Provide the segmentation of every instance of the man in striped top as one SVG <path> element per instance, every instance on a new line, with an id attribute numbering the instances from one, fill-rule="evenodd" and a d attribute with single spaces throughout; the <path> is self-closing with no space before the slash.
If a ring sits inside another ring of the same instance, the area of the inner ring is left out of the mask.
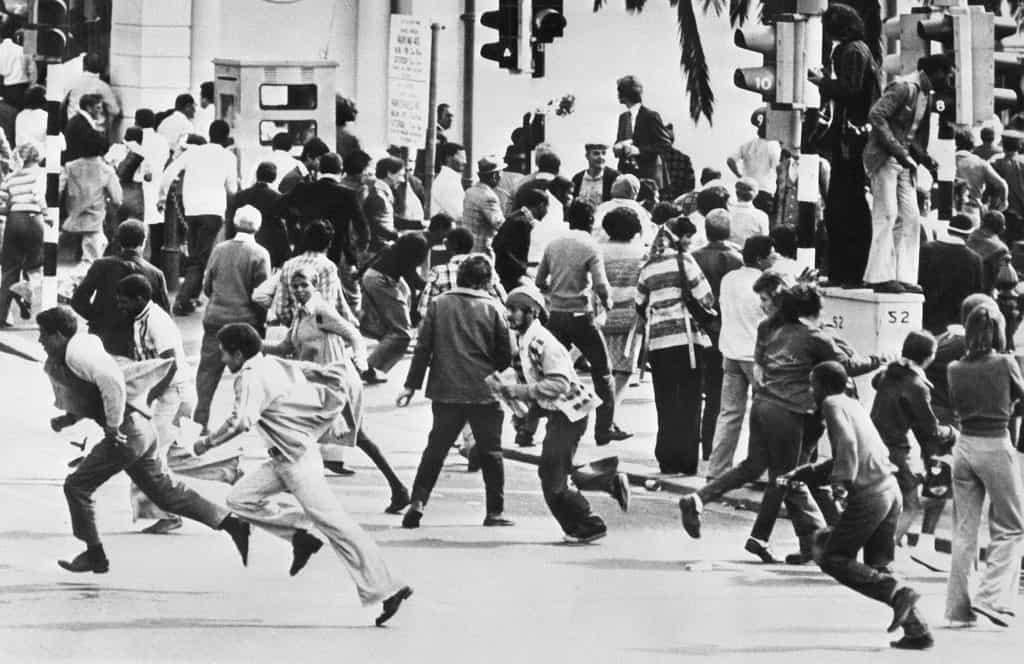
<path id="1" fill-rule="evenodd" d="M 662 473 L 694 475 L 698 471 L 702 350 L 710 345 L 710 340 L 693 319 L 684 300 L 684 287 L 688 290 L 695 304 L 711 312 L 715 300 L 710 285 L 687 249 L 697 229 L 690 220 L 681 217 L 666 224 L 678 242 L 650 260 L 641 270 L 636 293 L 637 313 L 649 321 L 648 347 L 658 421 L 658 430 L 655 454 Z"/>

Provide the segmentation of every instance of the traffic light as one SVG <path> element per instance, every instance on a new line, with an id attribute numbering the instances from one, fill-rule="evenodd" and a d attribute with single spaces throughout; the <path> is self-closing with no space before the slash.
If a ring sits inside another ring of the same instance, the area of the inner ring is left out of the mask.
<path id="1" fill-rule="evenodd" d="M 530 38 L 530 43 L 532 62 L 532 78 L 542 78 L 545 74 L 546 69 L 545 54 L 545 45 L 553 42 L 555 38 L 563 37 L 566 20 L 563 14 L 563 0 L 524 0 L 529 4 L 531 33 Z"/>
<path id="2" fill-rule="evenodd" d="M 1001 50 L 993 50 L 992 54 L 993 84 L 992 96 L 994 107 L 993 111 L 998 114 L 1004 111 L 1019 111 L 1024 104 L 1024 86 L 1024 59 L 1021 55 L 1005 52 Z M 995 48 L 1001 48 L 1000 41 L 1016 33 L 1017 29 L 1014 19 L 997 16 L 994 19 L 994 34 Z"/>
<path id="3" fill-rule="evenodd" d="M 898 42 L 899 46 L 899 53 L 895 53 L 885 56 L 883 63 L 883 69 L 889 76 L 895 76 L 909 74 L 916 71 L 917 61 L 929 52 L 928 42 L 918 33 L 918 24 L 931 19 L 932 7 L 915 7 L 910 10 L 910 14 L 893 17 L 885 21 L 883 29 L 885 36 Z"/>
<path id="4" fill-rule="evenodd" d="M 742 49 L 760 53 L 763 58 L 763 64 L 758 67 L 737 68 L 734 73 L 733 81 L 738 88 L 759 94 L 765 102 L 771 103 L 775 101 L 776 80 L 777 76 L 775 59 L 777 47 L 776 31 L 774 25 L 755 25 L 745 28 L 737 29 L 734 34 L 734 44 Z"/>
<path id="5" fill-rule="evenodd" d="M 24 32 L 24 51 L 41 62 L 56 63 L 64 62 L 73 38 L 70 29 L 70 8 L 67 0 L 32 0 L 29 5 L 28 22 Z"/>
<path id="6" fill-rule="evenodd" d="M 480 19 L 483 26 L 498 30 L 498 41 L 484 44 L 480 50 L 481 56 L 486 59 L 496 61 L 500 68 L 515 71 L 519 71 L 519 45 L 521 14 L 521 0 L 499 0 L 499 9 L 482 13 Z"/>

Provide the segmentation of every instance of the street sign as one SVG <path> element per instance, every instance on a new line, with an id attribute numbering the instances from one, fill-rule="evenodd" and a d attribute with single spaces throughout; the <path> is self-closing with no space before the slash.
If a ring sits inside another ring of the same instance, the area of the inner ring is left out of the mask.
<path id="1" fill-rule="evenodd" d="M 429 22 L 424 19 L 411 16 L 395 14 L 391 16 L 388 55 L 388 114 L 387 135 L 389 144 L 414 149 L 423 145 L 428 129 L 430 56 L 431 35 Z"/>

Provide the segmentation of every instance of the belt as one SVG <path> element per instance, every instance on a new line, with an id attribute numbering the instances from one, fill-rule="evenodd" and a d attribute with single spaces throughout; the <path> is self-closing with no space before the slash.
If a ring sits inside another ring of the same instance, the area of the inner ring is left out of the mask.
<path id="1" fill-rule="evenodd" d="M 271 458 L 276 460 L 285 458 L 283 454 L 278 448 L 274 447 L 270 447 L 268 450 L 268 454 Z"/>

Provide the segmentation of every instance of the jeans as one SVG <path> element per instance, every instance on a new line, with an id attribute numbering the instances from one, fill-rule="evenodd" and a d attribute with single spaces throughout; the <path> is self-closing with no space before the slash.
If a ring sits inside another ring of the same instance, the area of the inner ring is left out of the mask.
<path id="1" fill-rule="evenodd" d="M 887 605 L 891 605 L 893 596 L 899 586 L 895 578 L 885 570 L 893 563 L 895 546 L 894 535 L 902 504 L 900 491 L 893 478 L 887 478 L 880 490 L 850 493 L 846 508 L 828 536 L 818 560 L 821 570 L 841 583 L 865 596 Z M 915 609 L 903 628 L 909 636 L 921 636 L 928 630 Z M 863 563 L 857 560 L 857 555 L 863 549 Z"/>
<path id="2" fill-rule="evenodd" d="M 544 497 L 550 511 L 566 534 L 582 536 L 606 529 L 603 520 L 598 516 L 591 513 L 589 502 L 578 490 L 569 486 L 568 479 L 573 470 L 573 457 L 579 441 L 586 429 L 588 417 L 574 422 L 558 411 L 539 411 L 540 416 L 547 418 L 546 426 L 538 472 Z"/>
<path id="3" fill-rule="evenodd" d="M 866 283 L 877 283 L 895 280 L 913 284 L 917 284 L 920 240 L 920 215 L 917 202 L 916 185 L 916 173 L 899 165 L 894 158 L 890 158 L 879 170 L 870 175 L 873 202 L 872 217 L 872 239 L 864 279 Z"/>
<path id="4" fill-rule="evenodd" d="M 849 153 L 837 145 L 832 158 L 832 170 L 825 202 L 824 221 L 828 237 L 827 259 L 828 277 L 831 282 L 839 284 L 857 284 L 863 279 L 871 241 L 871 214 L 864 192 L 867 180 L 863 162 L 864 139 L 850 137 L 844 140 Z"/>
<path id="5" fill-rule="evenodd" d="M 193 418 L 195 422 L 206 428 L 209 423 L 212 400 L 223 375 L 225 367 L 221 359 L 219 342 L 217 337 L 220 327 L 205 326 L 201 344 L 199 365 L 197 369 L 196 384 L 197 395 L 195 412 Z"/>
<path id="6" fill-rule="evenodd" d="M 703 351 L 701 374 L 702 390 L 704 396 L 701 420 L 701 441 L 702 457 L 706 460 L 711 458 L 716 431 L 716 425 L 721 405 L 721 393 L 724 376 L 723 357 L 720 351 L 714 347 L 705 347 Z"/>
<path id="7" fill-rule="evenodd" d="M 753 383 L 753 362 L 724 358 L 719 412 L 714 434 L 714 439 L 708 471 L 708 478 L 720 477 L 731 468 L 741 432 L 746 409 L 748 394 Z"/>
<path id="8" fill-rule="evenodd" d="M 1000 437 L 983 437 L 961 434 L 953 450 L 953 515 L 952 558 L 946 598 L 946 617 L 951 620 L 965 621 L 973 619 L 969 589 L 969 579 L 975 564 L 982 507 L 987 494 L 990 501 L 989 522 L 990 539 L 987 560 L 975 598 L 975 603 L 994 608 L 1013 609 L 1016 600 L 1020 559 L 1020 543 L 1024 534 L 1024 519 L 1021 496 L 1024 491 L 1017 453 L 1013 448 L 1008 435 Z"/>
<path id="9" fill-rule="evenodd" d="M 504 508 L 504 474 L 501 447 L 501 432 L 504 415 L 498 403 L 480 404 L 460 404 L 434 401 L 432 405 L 433 425 L 428 437 L 427 445 L 423 452 L 413 485 L 412 500 L 426 504 L 435 485 L 449 450 L 468 421 L 475 440 L 475 445 L 485 486 L 487 515 L 501 515 Z"/>
<path id="10" fill-rule="evenodd" d="M 554 336 L 569 350 L 575 345 L 590 365 L 595 394 L 603 401 L 597 409 L 595 415 L 595 436 L 599 436 L 609 430 L 614 423 L 615 399 L 607 349 L 604 339 L 594 321 L 593 313 L 551 311 L 547 326 Z"/>
<path id="11" fill-rule="evenodd" d="M 411 340 L 412 328 L 410 317 L 410 297 L 409 288 L 402 279 L 394 279 L 370 267 L 362 278 L 364 311 L 370 317 L 376 316 L 376 321 L 379 326 L 380 338 L 377 346 L 368 358 L 368 366 L 387 373 L 402 358 Z"/>
<path id="12" fill-rule="evenodd" d="M 195 388 L 190 382 L 171 384 L 156 400 L 152 405 L 153 416 L 152 421 L 156 439 L 156 457 L 163 465 L 164 473 L 170 473 L 167 463 L 167 454 L 172 443 L 186 441 L 178 441 L 179 428 L 177 421 L 179 413 L 184 405 L 185 411 L 191 411 L 196 401 Z M 171 515 L 157 507 L 141 490 L 136 484 L 130 486 L 130 499 L 134 519 L 168 519 Z"/>
<path id="13" fill-rule="evenodd" d="M 247 474 L 234 486 L 227 499 L 228 506 L 239 517 L 263 528 L 270 533 L 290 541 L 298 530 L 308 530 L 314 526 L 328 539 L 356 586 L 361 601 L 364 606 L 381 602 L 402 588 L 402 584 L 393 580 L 377 544 L 341 506 L 324 477 L 320 455 L 311 449 L 294 462 L 274 457 Z M 277 493 L 291 492 L 301 509 L 272 499 Z"/>
<path id="14" fill-rule="evenodd" d="M 671 473 L 697 474 L 699 460 L 699 443 L 702 353 L 700 348 L 695 348 L 696 367 L 691 365 L 687 345 L 649 351 L 658 426 L 655 455 L 662 472 Z"/>
<path id="15" fill-rule="evenodd" d="M 128 439 L 126 443 L 118 443 L 105 438 L 92 448 L 81 463 L 65 480 L 64 491 L 69 506 L 74 536 L 89 545 L 101 544 L 96 526 L 93 496 L 95 491 L 118 472 L 125 471 L 136 485 L 162 510 L 198 521 L 216 529 L 228 515 L 228 510 L 207 500 L 167 474 L 164 461 L 158 457 L 151 422 L 138 413 L 128 412 L 120 429 Z"/>
<path id="16" fill-rule="evenodd" d="M 2 274 L 0 281 L 0 322 L 7 322 L 11 298 L 10 288 L 20 281 L 23 274 L 40 275 L 43 261 L 43 225 L 38 216 L 19 212 L 10 212 L 3 230 L 3 243 L 0 252 L 0 270 Z"/>
<path id="17" fill-rule="evenodd" d="M 185 305 L 200 296 L 205 270 L 223 222 L 222 217 L 215 215 L 185 216 L 186 228 L 186 239 L 188 255 L 184 262 L 184 281 L 176 297 L 176 304 Z M 173 284 L 168 286 L 173 289 Z"/>

